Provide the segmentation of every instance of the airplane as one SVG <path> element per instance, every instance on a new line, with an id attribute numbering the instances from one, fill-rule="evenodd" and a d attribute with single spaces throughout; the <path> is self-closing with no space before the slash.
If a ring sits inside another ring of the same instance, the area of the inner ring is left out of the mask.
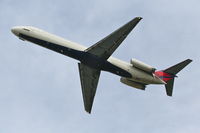
<path id="1" fill-rule="evenodd" d="M 101 71 L 106 71 L 112 73 L 121 77 L 120 81 L 128 86 L 143 90 L 145 91 L 146 85 L 153 84 L 158 84 L 165 85 L 167 95 L 172 96 L 174 81 L 176 74 L 180 71 L 192 61 L 191 59 L 187 59 L 173 66 L 163 70 L 157 70 L 153 67 L 135 59 L 131 59 L 130 63 L 118 59 L 111 56 L 132 30 L 140 21 L 143 18 L 139 17 L 136 17 L 118 29 L 107 36 L 90 47 L 85 47 L 79 44 L 69 41 L 57 36 L 37 28 L 29 26 L 16 26 L 11 29 L 12 33 L 22 40 L 31 42 L 43 47 L 80 61 L 78 64 L 79 69 L 80 79 L 82 89 L 82 93 L 85 111 L 90 114 L 91 112 L 94 99 Z"/>

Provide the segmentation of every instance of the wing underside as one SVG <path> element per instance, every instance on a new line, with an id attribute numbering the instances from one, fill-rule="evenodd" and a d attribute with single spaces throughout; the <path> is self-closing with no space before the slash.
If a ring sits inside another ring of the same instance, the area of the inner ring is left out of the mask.
<path id="1" fill-rule="evenodd" d="M 85 50 L 85 52 L 100 58 L 105 61 L 109 58 L 118 47 L 124 40 L 127 36 L 142 18 L 141 17 L 137 17 L 135 18 L 112 33 L 92 46 Z M 90 62 L 88 65 L 84 65 L 88 62 L 83 62 L 78 64 L 79 68 L 80 78 L 81 82 L 83 99 L 84 103 L 85 110 L 89 113 L 91 113 L 91 111 L 98 83 L 101 70 L 99 68 L 87 66 L 93 62 L 96 63 L 95 61 L 86 58 L 85 60 L 89 61 Z M 97 64 L 93 65 L 94 66 Z"/>
<path id="2" fill-rule="evenodd" d="M 85 110 L 89 113 L 91 113 L 91 111 L 95 95 L 97 86 L 98 84 L 100 74 L 100 70 L 95 69 L 81 63 L 78 63 L 79 69 L 80 79 L 82 88 L 82 92 L 84 104 Z"/>
<path id="3" fill-rule="evenodd" d="M 92 46 L 85 50 L 87 52 L 95 55 L 103 59 L 107 60 L 118 47 L 124 40 L 127 36 L 138 23 L 142 18 L 141 17 L 137 17 L 132 20 L 115 31 L 109 35 Z"/>

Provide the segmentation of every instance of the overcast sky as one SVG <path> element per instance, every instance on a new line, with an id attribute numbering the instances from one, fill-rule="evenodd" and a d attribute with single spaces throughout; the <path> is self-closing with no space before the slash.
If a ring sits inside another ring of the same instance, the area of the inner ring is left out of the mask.
<path id="1" fill-rule="evenodd" d="M 149 1 L 145 0 L 81 0 L 77 1 L 73 0 L 36 0 L 32 1 L 24 0 L 0 0 L 0 94 L 0 133 L 130 133 L 134 132 L 141 133 L 191 133 L 200 132 L 200 102 L 200 86 L 199 77 L 200 73 L 199 69 L 200 63 L 199 59 L 200 53 L 200 0 L 153 0 Z M 149 85 L 145 91 L 138 90 L 127 86 L 119 82 L 120 77 L 114 75 L 106 72 L 102 72 L 95 99 L 91 116 L 84 111 L 77 61 L 49 50 L 30 43 L 21 41 L 10 32 L 11 27 L 19 25 L 28 25 L 37 27 L 58 35 L 67 39 L 84 45 L 89 47 L 113 31 L 132 19 L 132 18 L 139 16 L 144 18 L 137 26 L 123 43 L 116 51 L 113 56 L 129 62 L 131 58 L 136 58 L 159 69 L 164 69 L 188 58 L 193 59 L 192 63 L 178 74 L 175 84 L 173 97 L 167 97 L 163 86 Z"/>

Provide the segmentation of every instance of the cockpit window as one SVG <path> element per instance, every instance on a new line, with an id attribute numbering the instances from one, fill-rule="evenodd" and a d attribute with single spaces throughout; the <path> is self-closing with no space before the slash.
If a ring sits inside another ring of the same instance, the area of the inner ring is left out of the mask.
<path id="1" fill-rule="evenodd" d="M 31 31 L 29 29 L 23 28 L 23 30 L 27 31 Z"/>

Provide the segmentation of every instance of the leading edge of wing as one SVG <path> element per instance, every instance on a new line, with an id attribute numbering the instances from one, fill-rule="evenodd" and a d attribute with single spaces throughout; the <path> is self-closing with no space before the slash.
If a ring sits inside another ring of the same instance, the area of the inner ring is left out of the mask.
<path id="1" fill-rule="evenodd" d="M 96 90 L 98 83 L 100 74 L 100 70 L 92 68 L 82 63 L 78 63 L 79 69 L 80 78 L 82 90 L 83 99 L 84 103 L 85 110 L 89 113 L 91 113 L 93 103 L 96 91 Z"/>
<path id="2" fill-rule="evenodd" d="M 115 31 L 98 42 L 87 49 L 85 51 L 89 53 L 93 54 L 106 60 L 107 59 L 112 55 L 112 54 L 124 40 L 127 36 L 138 23 L 142 18 L 140 17 L 136 17 Z"/>

